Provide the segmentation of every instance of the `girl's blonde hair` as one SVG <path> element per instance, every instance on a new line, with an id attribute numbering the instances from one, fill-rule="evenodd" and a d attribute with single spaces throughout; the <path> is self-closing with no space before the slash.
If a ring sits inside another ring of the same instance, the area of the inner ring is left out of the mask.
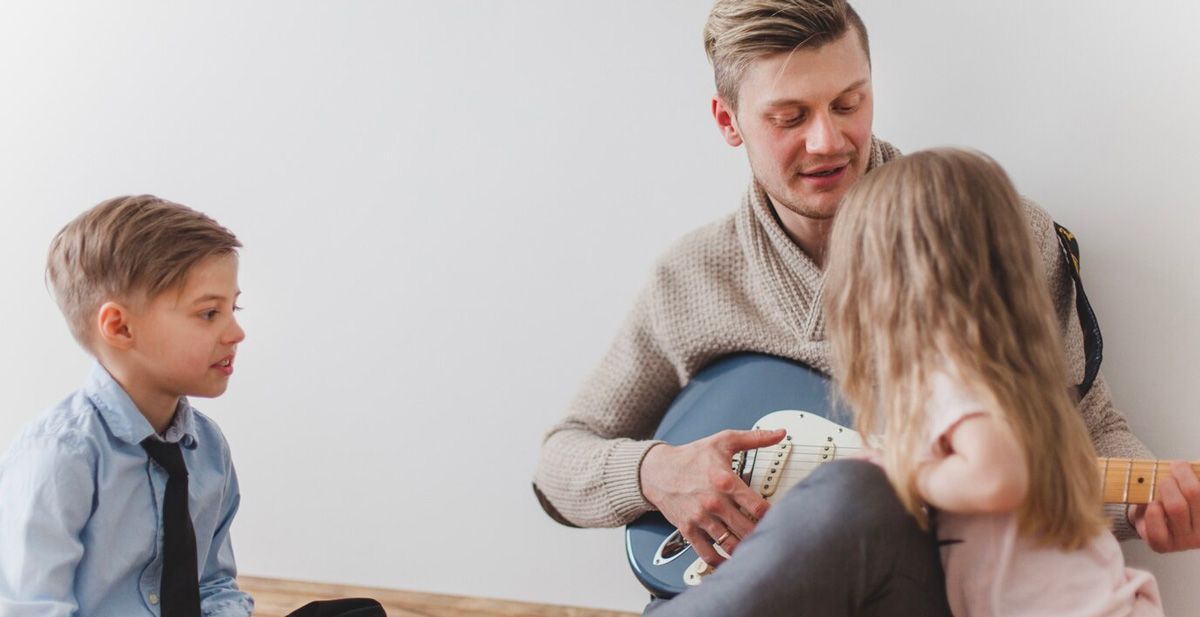
<path id="1" fill-rule="evenodd" d="M 931 441 L 925 415 L 931 374 L 944 370 L 965 385 L 1005 420 L 1022 445 L 1029 476 L 1029 491 L 1017 514 L 1021 533 L 1031 535 L 1041 544 L 1076 548 L 1103 529 L 1100 480 L 1094 449 L 1067 387 L 1068 369 L 1043 269 L 1019 195 L 1002 168 L 985 154 L 953 149 L 938 149 L 914 153 L 875 169 L 848 192 L 833 226 L 824 291 L 825 312 L 839 390 L 856 412 L 856 428 L 864 434 L 883 434 L 885 468 L 903 503 L 924 527 L 928 524 L 916 486 L 916 470 Z"/>

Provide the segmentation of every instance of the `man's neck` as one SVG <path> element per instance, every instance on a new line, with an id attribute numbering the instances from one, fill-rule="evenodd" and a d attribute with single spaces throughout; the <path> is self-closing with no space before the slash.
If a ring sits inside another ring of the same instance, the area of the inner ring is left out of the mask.
<path id="1" fill-rule="evenodd" d="M 768 195 L 768 203 L 777 221 L 791 240 L 819 267 L 823 268 L 830 235 L 832 229 L 833 219 L 817 219 L 800 215 L 788 209 L 777 206 Z"/>

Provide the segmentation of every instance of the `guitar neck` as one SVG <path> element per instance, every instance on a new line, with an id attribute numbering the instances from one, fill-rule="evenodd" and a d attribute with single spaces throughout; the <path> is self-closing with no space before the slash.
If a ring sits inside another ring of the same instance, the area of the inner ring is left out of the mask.
<path id="1" fill-rule="evenodd" d="M 1102 458 L 1097 461 L 1101 472 L 1104 502 L 1112 504 L 1147 504 L 1155 500 L 1159 484 L 1170 474 L 1170 461 L 1128 459 L 1124 458 Z M 1191 462 L 1192 471 L 1200 477 L 1200 462 Z"/>

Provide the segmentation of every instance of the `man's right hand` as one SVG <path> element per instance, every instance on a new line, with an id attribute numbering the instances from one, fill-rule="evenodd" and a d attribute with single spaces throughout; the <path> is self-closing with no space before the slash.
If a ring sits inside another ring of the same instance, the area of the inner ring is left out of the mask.
<path id="1" fill-rule="evenodd" d="M 663 444 L 652 447 L 645 455 L 640 470 L 641 489 L 645 498 L 661 512 L 667 520 L 678 528 L 704 561 L 715 566 L 725 560 L 712 546 L 716 539 L 727 553 L 732 554 L 740 540 L 750 533 L 769 507 L 769 503 L 743 482 L 731 469 L 731 458 L 735 452 L 770 446 L 781 441 L 787 433 L 782 429 L 770 430 L 726 430 L 706 438 L 678 446 Z"/>

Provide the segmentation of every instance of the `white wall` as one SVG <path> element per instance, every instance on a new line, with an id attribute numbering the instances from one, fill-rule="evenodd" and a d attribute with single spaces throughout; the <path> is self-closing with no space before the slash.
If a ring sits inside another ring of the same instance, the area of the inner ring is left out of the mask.
<path id="1" fill-rule="evenodd" d="M 6 396 L 0 441 L 79 384 L 89 363 L 71 340 L 41 282 L 44 251 L 55 230 L 81 210 L 116 193 L 152 192 L 208 212 L 241 235 L 246 339 L 229 393 L 198 405 L 221 423 L 234 449 L 245 497 L 234 538 L 244 573 L 638 610 L 645 596 L 624 565 L 620 531 L 562 529 L 540 513 L 529 488 L 540 440 L 607 345 L 656 256 L 681 233 L 733 209 L 749 175 L 742 154 L 722 144 L 707 114 L 711 77 L 699 41 L 708 2 L 313 2 L 5 2 L 0 5 L 0 277 L 8 353 L 0 357 L 0 387 Z M 970 144 L 998 157 L 1020 185 L 1082 238 L 1086 281 L 1106 334 L 1106 374 L 1137 432 L 1162 456 L 1200 458 L 1200 420 L 1192 390 L 1200 353 L 1200 275 L 1192 249 L 1200 189 L 1200 38 L 1200 5 L 1188 0 L 1136 4 L 1075 0 L 1050 3 L 861 0 L 873 41 L 878 133 L 906 150 L 941 144 Z M 1200 603 L 1200 553 L 1160 557 L 1133 546 L 1130 560 L 1155 569 L 1174 614 Z"/>

